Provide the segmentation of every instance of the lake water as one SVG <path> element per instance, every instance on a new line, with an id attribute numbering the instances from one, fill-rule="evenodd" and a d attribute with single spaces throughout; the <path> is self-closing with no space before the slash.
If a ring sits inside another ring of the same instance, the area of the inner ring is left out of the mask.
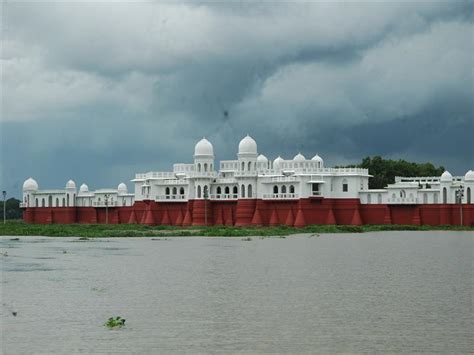
<path id="1" fill-rule="evenodd" d="M 474 232 L 392 232 L 357 234 L 330 234 L 312 238 L 307 235 L 243 241 L 239 238 L 173 238 L 159 241 L 139 238 L 79 241 L 75 238 L 20 237 L 18 242 L 0 236 L 0 252 L 7 252 L 9 256 L 1 256 L 1 299 L 0 318 L 1 348 L 5 354 L 38 353 L 95 353 L 244 352 L 248 353 L 345 352 L 418 352 L 464 353 L 474 351 L 473 292 L 473 266 Z M 126 319 L 126 327 L 119 330 L 108 330 L 103 325 L 107 318 L 119 315 Z"/>

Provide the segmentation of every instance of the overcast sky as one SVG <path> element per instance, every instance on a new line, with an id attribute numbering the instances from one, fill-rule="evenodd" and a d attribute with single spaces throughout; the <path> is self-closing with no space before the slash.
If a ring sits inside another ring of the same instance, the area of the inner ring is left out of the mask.
<path id="1" fill-rule="evenodd" d="M 123 180 L 128 185 L 136 172 L 172 169 L 172 162 L 191 162 L 195 143 L 205 135 L 213 144 L 217 159 L 235 159 L 239 140 L 248 133 L 257 140 L 259 152 L 273 159 L 278 155 L 288 159 L 300 152 L 309 158 L 318 152 L 328 165 L 359 162 L 366 155 L 377 155 L 443 165 L 454 174 L 463 174 L 474 167 L 473 1 L 401 3 L 303 3 L 297 4 L 263 3 L 124 3 L 91 2 L 81 5 L 62 1 L 46 3 L 2 3 L 2 29 L 1 186 L 15 196 L 20 196 L 23 181 L 32 175 L 42 188 L 62 188 L 70 178 L 91 188 L 114 187 Z"/>

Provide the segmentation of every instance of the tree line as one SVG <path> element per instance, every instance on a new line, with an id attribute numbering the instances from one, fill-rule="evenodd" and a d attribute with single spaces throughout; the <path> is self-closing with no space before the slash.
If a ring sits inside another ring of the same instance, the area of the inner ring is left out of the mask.
<path id="1" fill-rule="evenodd" d="M 436 167 L 431 163 L 418 163 L 410 162 L 401 159 L 399 160 L 384 159 L 380 156 L 375 156 L 371 157 L 369 156 L 364 158 L 360 164 L 345 166 L 350 167 L 364 168 L 369 170 L 369 174 L 373 175 L 373 177 L 369 179 L 369 188 L 374 189 L 381 189 L 395 182 L 395 176 L 413 177 L 418 176 L 422 177 L 427 176 L 440 176 L 446 169 L 442 166 Z"/>

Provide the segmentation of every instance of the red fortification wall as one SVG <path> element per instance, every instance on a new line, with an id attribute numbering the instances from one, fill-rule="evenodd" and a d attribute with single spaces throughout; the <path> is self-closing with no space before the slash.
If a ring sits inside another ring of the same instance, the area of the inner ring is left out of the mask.
<path id="1" fill-rule="evenodd" d="M 460 225 L 460 205 L 449 204 L 411 205 L 360 204 L 359 199 L 337 199 L 310 198 L 297 200 L 265 200 L 249 199 L 212 201 L 194 200 L 187 202 L 171 202 L 137 201 L 132 207 L 108 207 L 108 224 L 125 224 L 134 223 L 150 225 L 200 226 L 207 225 L 263 226 L 285 225 L 299 227 L 314 224 L 332 224 L 347 225 L 380 224 L 429 225 Z M 23 216 L 25 222 L 30 223 L 48 224 L 55 223 L 59 224 L 82 223 L 90 224 L 106 223 L 106 207 L 40 207 L 24 209 Z M 462 208 L 463 212 L 463 225 L 469 226 L 474 225 L 474 205 L 464 204 Z"/>

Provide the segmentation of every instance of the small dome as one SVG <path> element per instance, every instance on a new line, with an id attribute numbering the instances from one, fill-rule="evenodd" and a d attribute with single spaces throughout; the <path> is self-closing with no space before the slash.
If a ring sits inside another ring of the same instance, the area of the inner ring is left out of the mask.
<path id="1" fill-rule="evenodd" d="M 273 162 L 273 167 L 274 169 L 278 169 L 280 168 L 280 164 L 284 161 L 283 160 L 279 155 Z"/>
<path id="2" fill-rule="evenodd" d="M 450 171 L 445 171 L 441 176 L 441 181 L 444 182 L 448 182 L 452 181 L 453 177 L 449 172 Z"/>
<path id="3" fill-rule="evenodd" d="M 257 157 L 257 162 L 262 162 L 267 163 L 268 161 L 267 157 L 265 155 L 261 154 Z"/>
<path id="4" fill-rule="evenodd" d="M 204 156 L 202 155 L 208 156 L 212 156 L 214 155 L 213 150 L 213 146 L 206 138 L 202 138 L 195 146 L 195 150 L 194 155 L 197 156 Z"/>
<path id="5" fill-rule="evenodd" d="M 123 183 L 123 182 L 119 184 L 117 190 L 118 188 L 118 192 L 122 194 L 126 194 L 128 191 L 128 189 L 125 183 Z"/>
<path id="6" fill-rule="evenodd" d="M 84 183 L 80 186 L 80 188 L 79 192 L 81 193 L 85 193 L 89 192 L 89 190 L 88 186 Z"/>
<path id="7" fill-rule="evenodd" d="M 465 174 L 464 181 L 474 181 L 474 171 L 470 170 Z"/>
<path id="8" fill-rule="evenodd" d="M 241 154 L 257 154 L 257 144 L 255 140 L 251 137 L 248 135 L 242 139 L 239 144 L 238 153 Z"/>
<path id="9" fill-rule="evenodd" d="M 76 185 L 74 181 L 73 180 L 69 180 L 66 184 L 66 189 L 76 189 Z"/>
<path id="10" fill-rule="evenodd" d="M 322 162 L 323 160 L 317 153 L 311 160 L 315 161 L 319 161 Z"/>
<path id="11" fill-rule="evenodd" d="M 34 179 L 30 177 L 24 182 L 23 186 L 23 190 L 26 191 L 34 191 L 38 190 L 38 185 L 37 183 Z"/>
<path id="12" fill-rule="evenodd" d="M 301 162 L 306 160 L 306 158 L 300 153 L 299 153 L 292 159 L 295 161 Z"/>

